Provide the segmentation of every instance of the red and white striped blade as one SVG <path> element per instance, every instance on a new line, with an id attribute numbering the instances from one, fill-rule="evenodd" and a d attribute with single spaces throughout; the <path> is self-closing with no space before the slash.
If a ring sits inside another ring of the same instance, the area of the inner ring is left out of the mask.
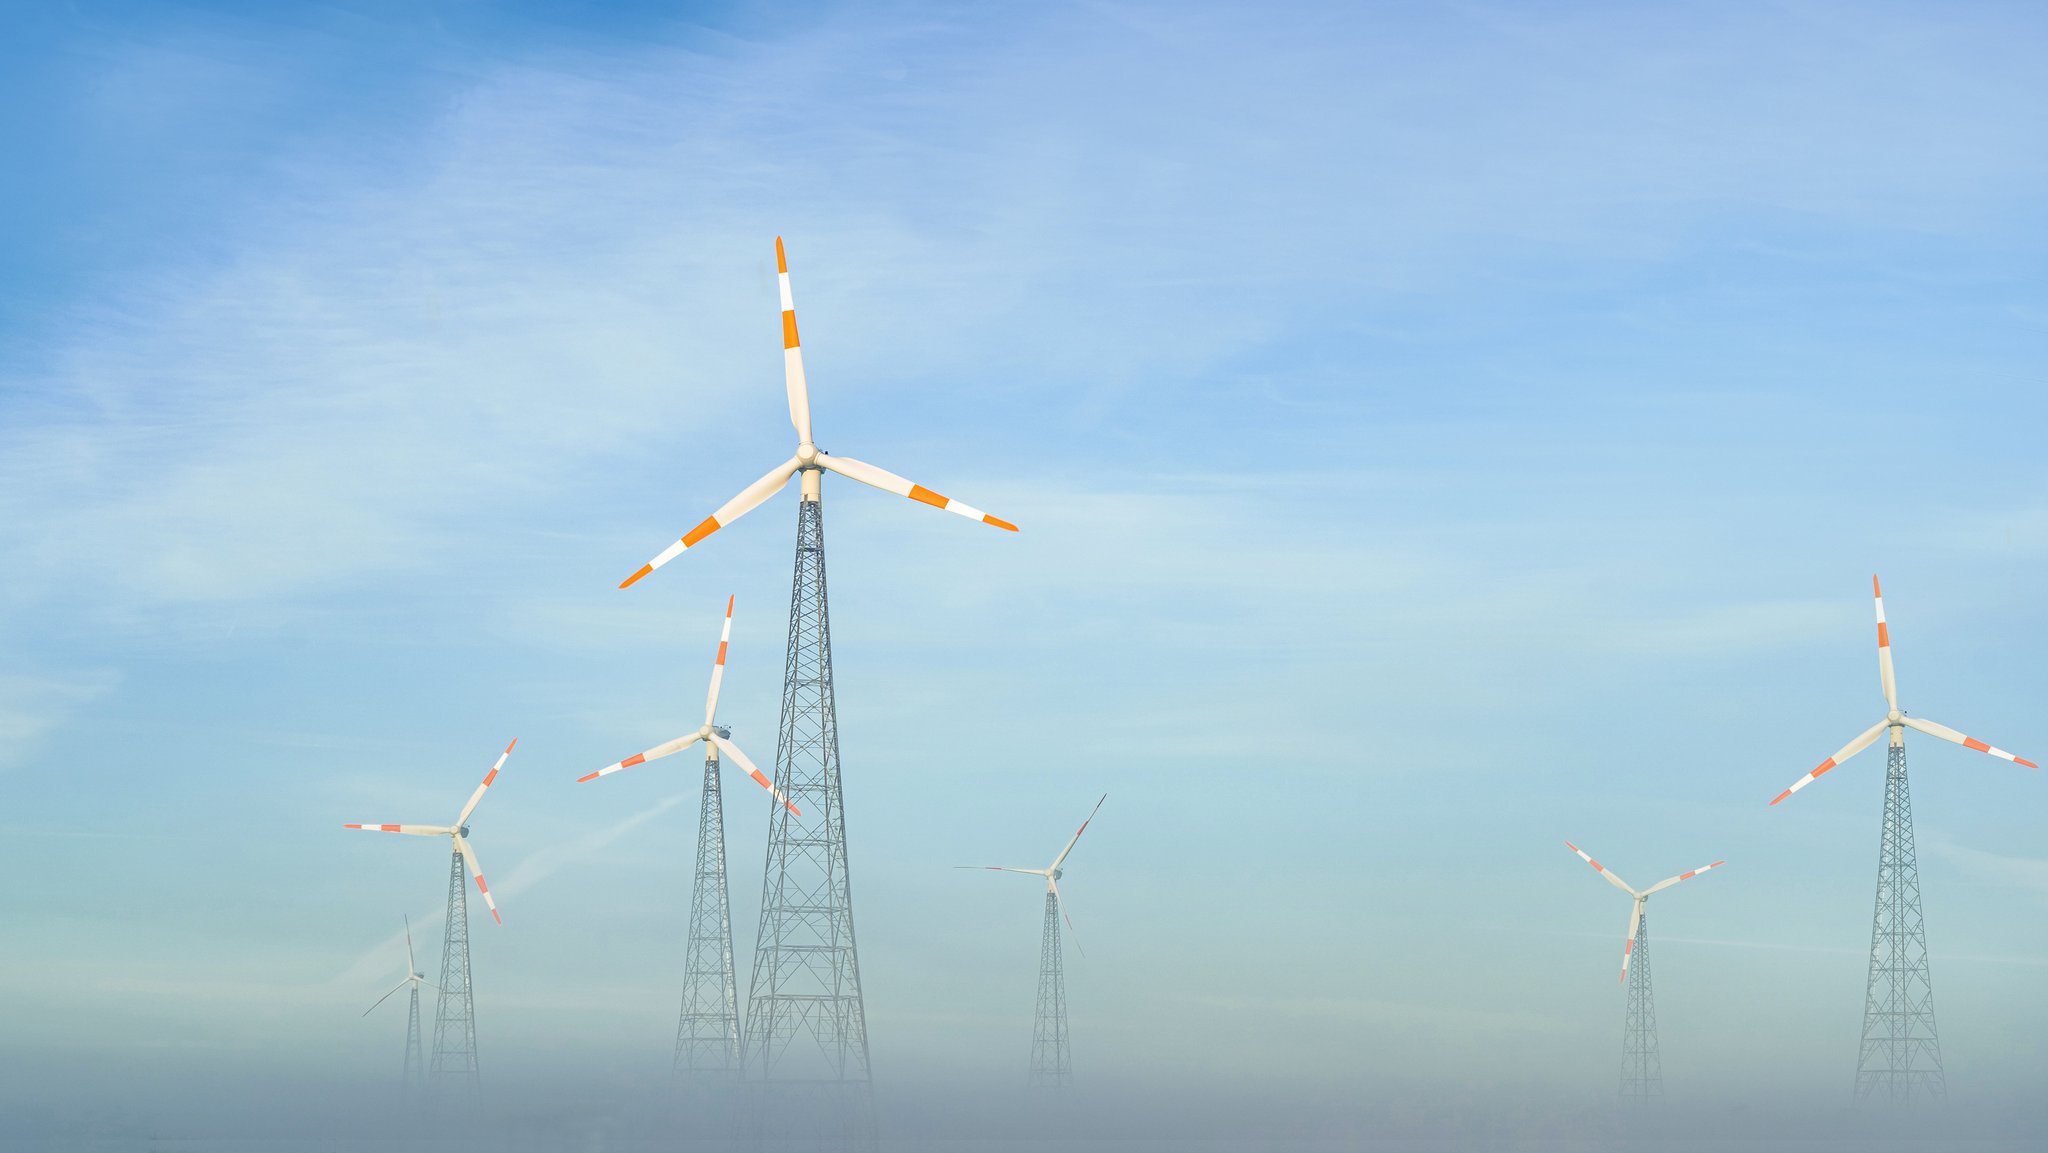
<path id="1" fill-rule="evenodd" d="M 721 528 L 725 527 L 781 490 L 797 470 L 798 462 L 794 457 L 777 467 L 746 488 L 619 585 L 621 589 L 629 587 Z"/>
<path id="2" fill-rule="evenodd" d="M 730 757 L 760 785 L 771 793 L 777 801 L 786 806 L 792 814 L 802 816 L 801 811 L 782 794 L 768 777 L 760 771 L 742 751 L 728 739 L 713 734 L 711 739 L 719 750 Z"/>
<path id="3" fill-rule="evenodd" d="M 407 824 L 346 823 L 343 828 L 370 831 L 378 831 L 419 836 L 447 836 L 454 831 L 451 827 Z"/>
<path id="4" fill-rule="evenodd" d="M 1015 525 L 958 501 L 932 491 L 878 467 L 848 457 L 828 455 L 820 452 L 816 463 L 827 469 L 873 487 L 1012 532 L 1018 531 Z"/>
<path id="5" fill-rule="evenodd" d="M 1646 897 L 1667 888 L 1725 864 L 1725 860 L 1718 860 L 1712 863 L 1661 881 L 1646 890 L 1643 895 Z"/>
<path id="6" fill-rule="evenodd" d="M 1048 872 L 1057 871 L 1072 850 L 1075 844 L 1091 822 L 1093 817 L 1106 799 L 1106 792 L 1098 801 L 1088 817 L 1082 824 L 1049 868 Z"/>
<path id="7" fill-rule="evenodd" d="M 811 415 L 805 374 L 794 312 L 793 299 L 786 255 L 782 238 L 778 236 L 776 240 L 778 283 L 785 349 L 785 365 L 786 387 L 790 416 L 800 444 L 812 443 Z"/>
<path id="8" fill-rule="evenodd" d="M 492 785 L 517 742 L 517 737 L 508 745 L 464 806 L 454 825 L 458 829 L 467 823 L 468 819 L 477 807 L 485 793 Z"/>
<path id="9" fill-rule="evenodd" d="M 684 750 L 703 738 L 700 731 L 667 742 L 578 778 L 578 783 L 590 781 L 606 775 Z"/>
<path id="10" fill-rule="evenodd" d="M 1881 683 L 1889 710 L 1898 709 L 1893 658 L 1889 642 L 1888 630 L 1878 577 L 1873 574 L 1873 589 L 1878 637 Z"/>
<path id="11" fill-rule="evenodd" d="M 485 902 L 496 922 L 502 924 L 502 918 L 497 909 L 475 854 L 464 837 L 457 835 L 454 839 L 457 848 L 466 863 Z"/>
<path id="12" fill-rule="evenodd" d="M 708 691 L 704 723 L 707 727 L 714 723 L 717 704 L 722 684 L 731 633 L 735 596 L 730 595 L 722 627 L 721 637 L 717 651 Z"/>
<path id="13" fill-rule="evenodd" d="M 1625 984 L 1632 957 L 1632 951 L 1644 906 L 1643 900 L 1639 898 L 1633 903 L 1619 981 Z"/>
<path id="14" fill-rule="evenodd" d="M 1624 881 L 1573 843 L 1565 840 L 1567 847 L 1597 871 L 1611 883 L 1623 891 L 1634 897 L 1635 891 Z"/>
<path id="15" fill-rule="evenodd" d="M 1077 951 L 1085 957 L 1085 950 L 1080 943 L 1072 921 L 1065 907 L 1063 894 L 1058 890 L 1056 882 L 1048 876 L 1048 885 L 1068 929 L 1068 935 Z"/>
<path id="16" fill-rule="evenodd" d="M 1889 722 L 1881 720 L 1862 733 L 1814 769 L 1787 788 L 1771 801 L 1770 805 L 1776 805 L 1867 747 L 1887 728 Z"/>
<path id="17" fill-rule="evenodd" d="M 1920 718 L 1907 716 L 1903 718 L 1904 724 L 1924 733 L 2030 768 L 2039 768 L 2037 764 L 1937 723 Z"/>

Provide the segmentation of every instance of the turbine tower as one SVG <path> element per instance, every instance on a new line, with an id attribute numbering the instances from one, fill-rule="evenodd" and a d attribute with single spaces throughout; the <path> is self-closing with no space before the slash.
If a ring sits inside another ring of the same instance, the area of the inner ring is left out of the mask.
<path id="1" fill-rule="evenodd" d="M 1057 882 L 1063 874 L 1062 865 L 1106 798 L 1106 792 L 1048 868 L 1032 869 L 993 866 L 959 867 L 1012 872 L 1043 877 L 1046 882 L 1039 979 L 1036 1004 L 1029 1082 L 1035 1087 L 1059 1088 L 1072 1083 L 1067 1016 L 1064 989 L 1062 944 L 1059 925 L 1065 914 Z"/>
<path id="2" fill-rule="evenodd" d="M 473 1096 L 479 1082 L 471 985 L 465 871 L 474 875 L 476 885 L 495 921 L 503 923 L 468 840 L 470 829 L 467 823 L 516 744 L 516 737 L 505 749 L 450 826 L 403 824 L 346 824 L 344 828 L 419 836 L 447 836 L 452 844 L 450 877 L 441 972 L 429 1076 L 435 1088 L 453 1088 Z"/>
<path id="3" fill-rule="evenodd" d="M 730 639 L 735 598 L 729 596 L 706 700 L 704 724 L 698 730 L 577 779 L 581 783 L 684 750 L 702 740 L 707 753 L 697 844 L 695 880 L 686 953 L 684 988 L 675 1055 L 675 1072 L 696 1081 L 736 1079 L 741 1071 L 739 1020 L 732 948 L 718 754 L 724 750 L 758 783 L 786 805 L 786 799 L 730 738 L 730 730 L 715 721 Z"/>
<path id="4" fill-rule="evenodd" d="M 875 1142 L 871 1072 L 852 906 L 832 673 L 821 500 L 823 474 L 828 472 L 1012 532 L 1016 526 L 864 462 L 820 451 L 815 442 L 784 246 L 776 241 L 787 400 L 798 443 L 795 454 L 739 493 L 622 583 L 626 588 L 767 500 L 801 474 L 796 550 L 775 778 L 780 793 L 803 804 L 772 809 L 758 932 L 743 1044 L 743 1062 L 757 1077 L 782 1083 L 773 1113 L 762 1111 L 762 1120 L 801 1138 L 868 1148 Z"/>
<path id="5" fill-rule="evenodd" d="M 1626 1004 L 1620 1093 L 1624 1099 L 1645 1102 L 1662 1094 L 1662 1082 L 1651 980 L 1646 904 L 1649 896 L 1726 863 L 1721 860 L 1664 880 L 1642 891 L 1636 890 L 1573 843 L 1566 841 L 1565 845 L 1619 889 L 1634 898 L 1619 981 L 1626 985 Z"/>
<path id="6" fill-rule="evenodd" d="M 421 1030 L 419 1004 L 419 986 L 426 984 L 425 975 L 417 969 L 408 917 L 404 918 L 407 959 L 407 977 L 364 1012 L 364 1018 L 401 989 L 409 988 L 409 1013 L 402 1085 L 405 1095 L 409 1098 L 416 1094 L 423 1082 L 424 1064 L 421 1055 Z"/>
<path id="7" fill-rule="evenodd" d="M 1863 1025 L 1855 1087 L 1857 1099 L 1875 1098 L 1903 1103 L 1920 1097 L 1945 1101 L 1946 1091 L 1932 1000 L 1931 981 L 1922 915 L 1903 734 L 1906 727 L 2034 769 L 2038 765 L 1937 723 L 1906 715 L 1898 706 L 1894 667 L 1880 585 L 1873 575 L 1880 677 L 1887 715 L 1769 802 L 1774 806 L 1888 734 L 1888 769 Z"/>

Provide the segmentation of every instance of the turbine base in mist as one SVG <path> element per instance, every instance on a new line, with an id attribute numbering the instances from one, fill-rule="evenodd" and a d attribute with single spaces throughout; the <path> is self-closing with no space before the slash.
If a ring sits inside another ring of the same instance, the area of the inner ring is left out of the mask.
<path id="1" fill-rule="evenodd" d="M 874 1149 L 877 1139 L 863 993 L 854 927 L 833 683 L 821 502 L 807 494 L 800 504 L 774 786 L 788 803 L 772 806 L 742 1054 L 744 1066 L 757 1085 L 755 1126 L 764 1139 L 817 1140 L 831 1148 Z"/>
<path id="2" fill-rule="evenodd" d="M 1045 899 L 1039 979 L 1036 1000 L 1029 1080 L 1033 1087 L 1062 1088 L 1072 1083 L 1072 1074 L 1063 970 L 1062 943 L 1060 929 L 1061 912 L 1058 896 L 1049 890 Z"/>
<path id="3" fill-rule="evenodd" d="M 714 746 L 705 761 L 682 999 L 674 1061 L 674 1072 L 690 1084 L 735 1082 L 741 1073 L 739 1020 L 726 867 L 719 757 Z"/>
<path id="4" fill-rule="evenodd" d="M 1639 918 L 1632 946 L 1633 962 L 1628 979 L 1623 1041 L 1623 1059 L 1620 1080 L 1620 1095 L 1625 1100 L 1645 1102 L 1662 1095 L 1663 1091 L 1649 952 L 1648 918 L 1646 912 Z"/>
<path id="5" fill-rule="evenodd" d="M 1931 976 L 1922 916 L 1905 748 L 1901 744 L 1890 746 L 1865 1008 L 1855 1088 L 1858 1100 L 1874 1098 L 1898 1102 L 1946 1099 L 1945 1080 L 1932 1001 Z"/>

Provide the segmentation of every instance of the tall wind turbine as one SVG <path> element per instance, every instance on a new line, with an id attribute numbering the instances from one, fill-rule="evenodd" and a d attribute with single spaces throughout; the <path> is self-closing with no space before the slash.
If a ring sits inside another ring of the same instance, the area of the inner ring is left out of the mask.
<path id="1" fill-rule="evenodd" d="M 465 868 L 473 877 L 495 921 L 503 923 L 469 841 L 469 819 L 496 778 L 517 741 L 513 739 L 462 808 L 452 826 L 402 824 L 346 824 L 344 828 L 431 837 L 448 836 L 452 845 L 447 911 L 430 1075 L 436 1085 L 456 1085 L 473 1093 L 479 1083 L 473 1010 L 465 879 Z"/>
<path id="2" fill-rule="evenodd" d="M 721 750 L 786 806 L 787 800 L 730 738 L 730 730 L 715 720 L 730 639 L 735 598 L 729 595 L 700 729 L 577 779 L 581 783 L 684 750 L 699 741 L 705 742 L 706 756 L 681 1010 L 675 1054 L 675 1072 L 697 1080 L 735 1079 L 741 1071 L 739 1019 L 731 933 L 719 767 Z"/>
<path id="3" fill-rule="evenodd" d="M 1662 1093 L 1661 1069 L 1652 992 L 1646 905 L 1649 896 L 1726 863 L 1720 860 L 1664 880 L 1644 890 L 1636 890 L 1573 843 L 1566 841 L 1567 847 L 1633 900 L 1619 981 L 1627 985 L 1623 1056 L 1620 1092 L 1625 1099 L 1645 1101 Z"/>
<path id="4" fill-rule="evenodd" d="M 1945 1101 L 1945 1081 L 1932 1002 L 1931 979 L 1923 923 L 1903 733 L 1907 727 L 2033 769 L 2038 765 L 1940 724 L 1906 714 L 1898 705 L 1893 658 L 1879 581 L 1873 575 L 1880 681 L 1888 711 L 1881 719 L 1772 800 L 1774 806 L 1874 743 L 1880 734 L 1888 734 L 1887 788 L 1881 827 L 1880 860 L 1856 1086 L 1857 1098 L 1877 1097 L 1902 1102 L 1919 1095 Z"/>
<path id="5" fill-rule="evenodd" d="M 424 972 L 418 971 L 407 916 L 404 920 L 407 958 L 407 977 L 364 1012 L 364 1018 L 400 990 L 409 988 L 409 1013 L 403 1077 L 402 1083 L 408 1095 L 416 1091 L 423 1079 L 424 1064 L 421 1058 L 421 1032 L 419 1002 L 421 984 L 427 984 Z"/>
<path id="6" fill-rule="evenodd" d="M 1042 869 L 989 866 L 959 866 L 994 871 L 1005 871 L 1043 877 L 1046 883 L 1039 978 L 1029 1079 L 1033 1086 L 1062 1087 L 1072 1083 L 1067 1013 L 1064 994 L 1063 961 L 1060 924 L 1065 915 L 1057 882 L 1063 874 L 1062 865 L 1106 798 L 1106 792 L 1050 865 Z"/>
<path id="7" fill-rule="evenodd" d="M 769 471 L 622 583 L 629 586 L 751 510 L 800 476 L 796 552 L 775 776 L 779 791 L 802 805 L 773 808 L 743 1050 L 745 1064 L 761 1078 L 814 1084 L 818 1132 L 865 1147 L 874 1144 L 871 1073 L 851 900 L 832 670 L 822 517 L 822 475 L 829 472 L 1011 532 L 1016 526 L 869 464 L 821 451 L 815 438 L 784 246 L 776 241 L 787 401 L 797 441 L 795 455 Z M 806 1111 L 797 1093 L 778 1093 L 772 1121 L 793 1133 L 807 1126 L 795 1117 Z"/>

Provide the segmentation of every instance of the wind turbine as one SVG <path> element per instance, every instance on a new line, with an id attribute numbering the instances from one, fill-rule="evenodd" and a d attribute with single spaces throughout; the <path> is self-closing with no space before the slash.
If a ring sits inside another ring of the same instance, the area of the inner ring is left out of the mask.
<path id="1" fill-rule="evenodd" d="M 760 785 L 786 806 L 789 802 L 730 739 L 730 730 L 716 722 L 716 714 L 729 646 L 735 597 L 729 596 L 707 695 L 704 724 L 696 731 L 579 778 L 579 783 L 678 752 L 701 740 L 707 746 L 697 845 L 697 864 L 685 963 L 684 990 L 675 1059 L 676 1073 L 713 1078 L 736 1076 L 740 1072 L 739 1019 L 732 945 L 719 768 L 721 751 L 726 752 Z"/>
<path id="2" fill-rule="evenodd" d="M 404 918 L 407 959 L 407 977 L 364 1012 L 364 1018 L 401 989 L 410 988 L 410 998 L 403 1082 L 408 1092 L 415 1088 L 424 1075 L 424 1064 L 421 1055 L 421 1032 L 419 1006 L 419 989 L 422 984 L 432 984 L 425 981 L 425 974 L 417 969 L 408 917 Z"/>
<path id="3" fill-rule="evenodd" d="M 431 837 L 448 836 L 452 845 L 449 889 L 432 1061 L 429 1072 L 437 1081 L 458 1080 L 473 1091 L 477 1083 L 477 1063 L 468 939 L 465 868 L 470 872 L 495 921 L 503 923 L 468 839 L 470 830 L 467 822 L 496 778 L 517 742 L 512 740 L 462 808 L 453 824 L 448 826 L 404 824 L 345 824 L 344 828 Z"/>
<path id="4" fill-rule="evenodd" d="M 762 1078 L 817 1086 L 815 1095 L 793 1091 L 780 1097 L 773 1123 L 798 1131 L 809 1113 L 820 1126 L 840 1126 L 857 1145 L 874 1143 L 872 1081 L 852 906 L 833 681 L 822 518 L 822 475 L 829 472 L 1014 533 L 1016 526 L 872 465 L 822 451 L 816 443 L 784 245 L 776 240 L 786 398 L 797 442 L 795 454 L 752 483 L 620 584 L 628 587 L 778 493 L 795 476 L 801 477 L 790 618 L 774 783 L 786 802 L 773 808 L 743 1048 L 745 1061 Z"/>
<path id="5" fill-rule="evenodd" d="M 1887 788 L 1881 827 L 1880 862 L 1856 1085 L 1858 1099 L 1876 1096 L 1904 1102 L 1919 1092 L 1940 1101 L 1947 1096 L 1932 1002 L 1903 733 L 1908 728 L 2033 769 L 2039 765 L 1940 724 L 1906 714 L 1899 706 L 1889 632 L 1878 578 L 1873 575 L 1880 680 L 1887 708 L 1885 716 L 1769 802 L 1775 806 L 1874 743 L 1880 734 L 1888 734 Z"/>
<path id="6" fill-rule="evenodd" d="M 1656 1031 L 1649 959 L 1646 905 L 1649 896 L 1724 864 L 1721 860 L 1663 880 L 1645 890 L 1636 890 L 1573 843 L 1566 841 L 1565 845 L 1619 889 L 1634 898 L 1619 981 L 1627 983 L 1627 1006 L 1625 1014 L 1624 1053 L 1621 1093 L 1625 1098 L 1644 1100 L 1661 1093 L 1661 1067 Z"/>
<path id="7" fill-rule="evenodd" d="M 1106 792 L 1050 865 L 1042 869 L 989 866 L 963 866 L 957 867 L 1021 873 L 1045 878 L 1046 892 L 1041 947 L 1041 960 L 1029 1080 L 1033 1086 L 1059 1087 L 1072 1083 L 1059 923 L 1065 918 L 1069 931 L 1073 930 L 1070 918 L 1066 917 L 1057 882 L 1063 874 L 1062 865 L 1106 798 Z"/>
<path id="8" fill-rule="evenodd" d="M 847 457 L 827 454 L 815 445 L 806 379 L 797 330 L 787 262 L 782 238 L 776 237 L 776 248 L 783 331 L 786 390 L 790 415 L 798 441 L 794 455 L 751 484 L 626 579 L 618 587 L 627 588 L 775 495 L 797 474 L 803 474 L 803 502 L 818 502 L 822 469 L 876 488 L 1015 533 L 1017 526 L 942 495 L 878 467 Z"/>

